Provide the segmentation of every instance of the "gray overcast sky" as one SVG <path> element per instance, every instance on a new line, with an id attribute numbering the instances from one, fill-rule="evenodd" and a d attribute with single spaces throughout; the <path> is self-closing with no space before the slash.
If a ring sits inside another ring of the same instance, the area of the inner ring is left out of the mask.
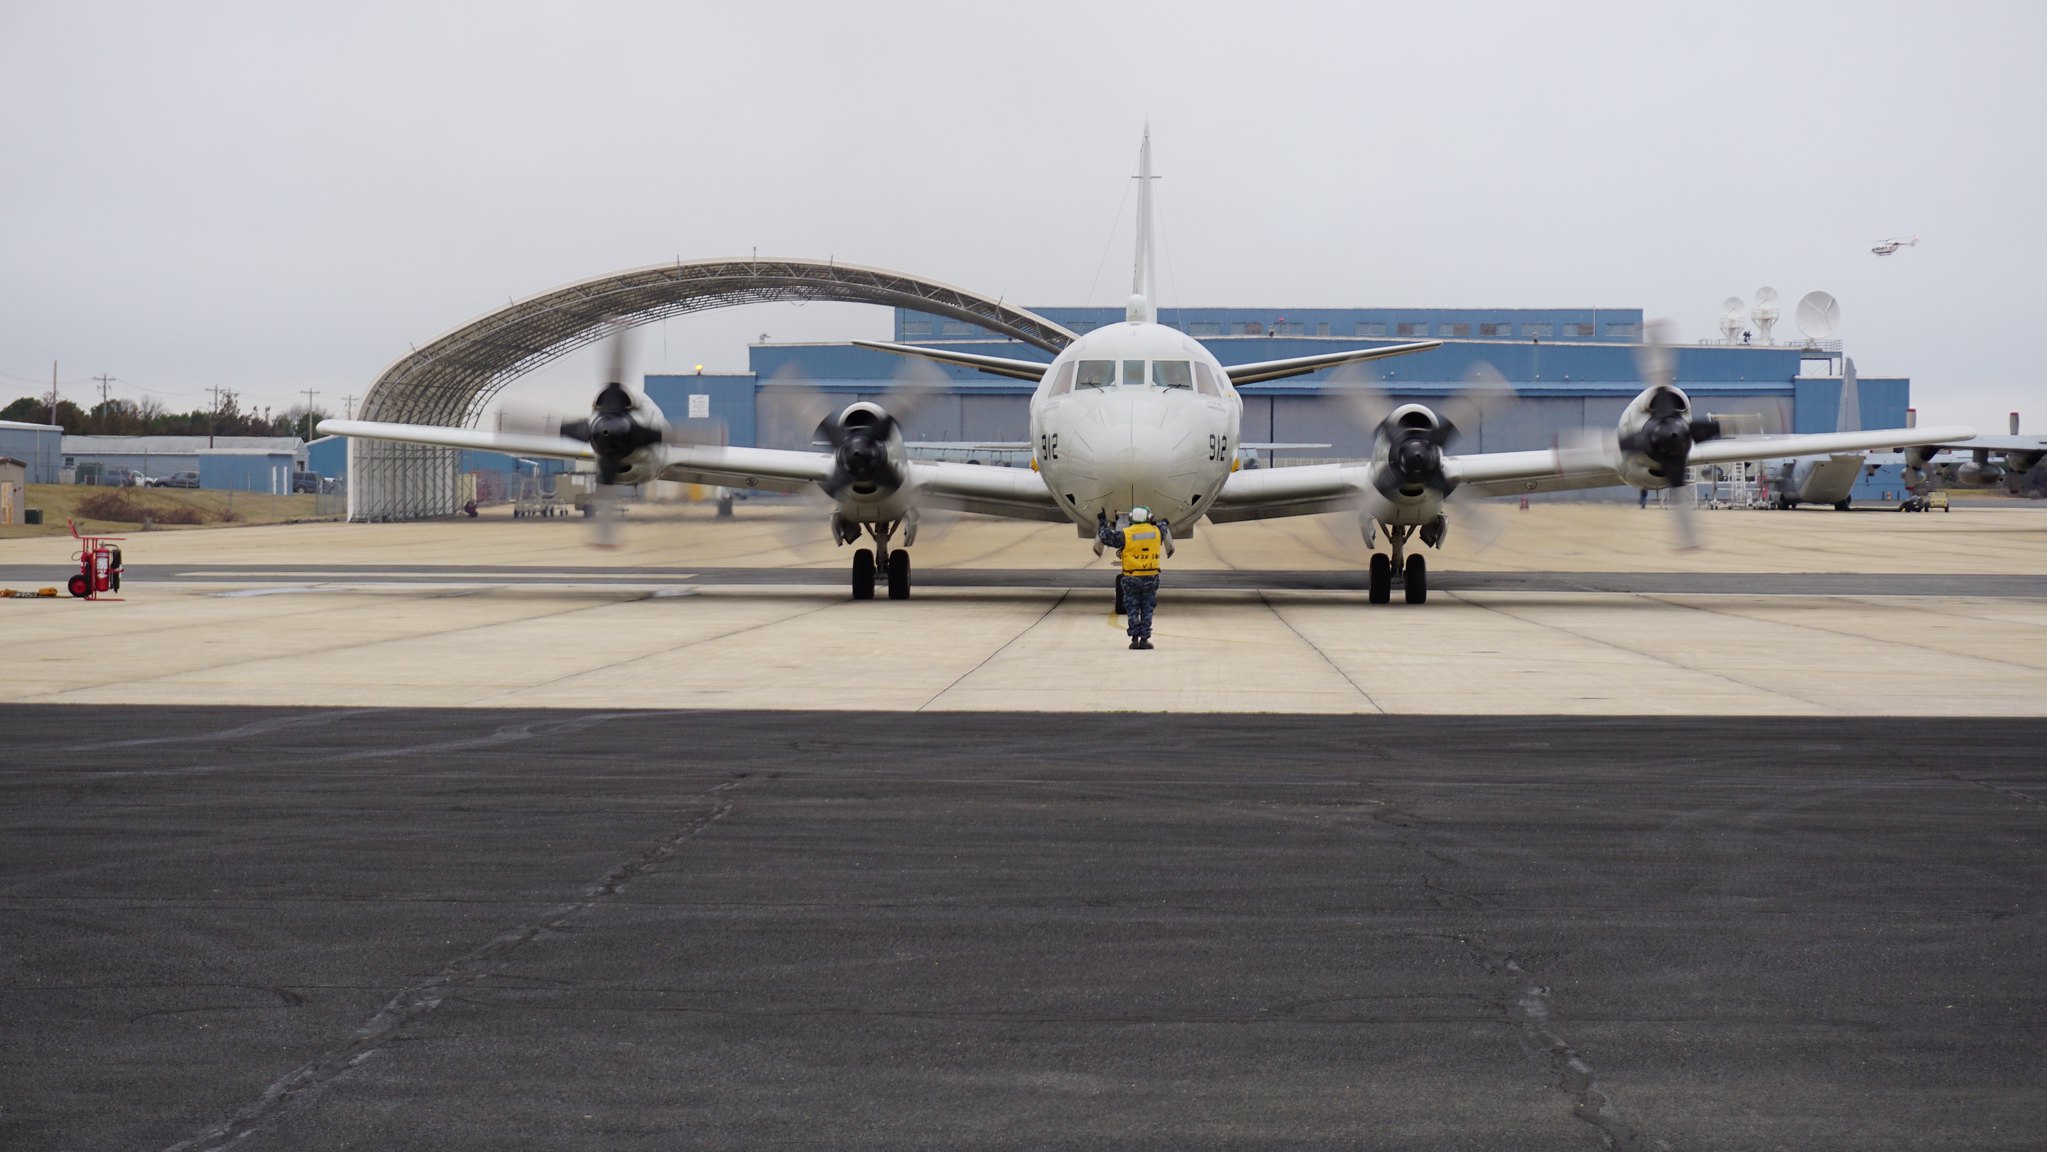
<path id="1" fill-rule="evenodd" d="M 1162 176 L 1163 305 L 1643 306 L 1693 338 L 1710 334 L 1721 299 L 1770 283 L 1789 301 L 1818 286 L 1841 298 L 1847 344 L 1864 375 L 1910 374 L 1922 417 L 2001 431 L 2009 408 L 2047 428 L 2047 393 L 2029 348 L 2043 314 L 2039 197 L 2047 171 L 2047 5 L 2029 4 L 1008 4 L 106 4 L 0 1 L 0 398 L 39 391 L 55 358 L 74 399 L 102 371 L 184 409 L 216 382 L 282 409 L 312 387 L 324 409 L 362 391 L 395 356 L 507 300 L 601 273 L 675 258 L 743 254 L 825 256 L 916 272 L 1028 304 L 1120 303 L 1128 277 L 1127 179 L 1147 116 Z M 784 306 L 719 312 L 650 331 L 641 367 L 741 369 L 749 338 L 826 339 L 886 332 L 881 309 Z M 589 364 L 563 361 L 525 390 L 537 400 L 588 392 Z M 1923 245 L 1879 260 L 1871 243 L 1917 232 Z"/>

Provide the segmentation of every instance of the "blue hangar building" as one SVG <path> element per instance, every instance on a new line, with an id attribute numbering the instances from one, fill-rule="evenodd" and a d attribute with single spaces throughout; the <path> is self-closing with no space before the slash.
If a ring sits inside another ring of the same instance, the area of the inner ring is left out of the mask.
<path id="1" fill-rule="evenodd" d="M 1398 401 L 1440 401 L 1482 374 L 1497 373 L 1516 391 L 1520 402 L 1464 434 L 1463 451 L 1544 449 L 1585 429 L 1612 430 L 1625 404 L 1643 388 L 1636 360 L 1644 325 L 1640 308 L 1483 309 L 1163 308 L 1160 320 L 1200 340 L 1226 365 L 1421 339 L 1444 341 L 1433 351 L 1238 389 L 1245 403 L 1243 438 L 1248 442 L 1330 445 L 1278 451 L 1276 461 L 1361 458 L 1370 452 L 1372 429 L 1361 424 L 1354 401 L 1328 394 L 1331 380 L 1371 384 Z M 890 388 L 907 380 L 926 386 L 904 431 L 908 440 L 999 443 L 1027 441 L 1030 384 L 837 343 L 751 345 L 746 373 L 646 376 L 645 390 L 673 424 L 720 423 L 730 444 L 783 448 L 809 447 L 823 406 L 870 398 L 886 405 Z M 1736 431 L 1823 433 L 1838 428 L 1842 359 L 1838 340 L 1764 346 L 1717 342 L 1676 347 L 1677 384 L 1691 396 L 1695 411 L 1730 419 Z M 1030 360 L 1050 360 L 1046 352 L 954 320 L 897 308 L 893 340 Z M 1909 379 L 1861 376 L 1858 389 L 1859 427 L 1902 427 L 1908 422 Z M 1121 308 L 1047 307 L 1032 310 L 1078 333 L 1123 321 Z M 1854 497 L 1876 499 L 1900 489 L 1898 477 L 1880 472 L 1859 482 Z"/>

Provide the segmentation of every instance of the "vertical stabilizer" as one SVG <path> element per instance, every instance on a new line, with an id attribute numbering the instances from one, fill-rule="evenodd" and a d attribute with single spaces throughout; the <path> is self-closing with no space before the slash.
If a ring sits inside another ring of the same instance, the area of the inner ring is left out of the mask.
<path id="1" fill-rule="evenodd" d="M 1137 213 L 1137 244 L 1134 264 L 1132 294 L 1145 300 L 1147 315 L 1151 312 L 1155 286 L 1151 160 L 1149 126 L 1147 121 L 1140 149 L 1138 178 L 1140 185 Z"/>
<path id="2" fill-rule="evenodd" d="M 1858 431 L 1862 429 L 1857 388 L 1857 377 L 1852 359 L 1844 358 L 1842 382 L 1839 402 L 1836 432 Z"/>

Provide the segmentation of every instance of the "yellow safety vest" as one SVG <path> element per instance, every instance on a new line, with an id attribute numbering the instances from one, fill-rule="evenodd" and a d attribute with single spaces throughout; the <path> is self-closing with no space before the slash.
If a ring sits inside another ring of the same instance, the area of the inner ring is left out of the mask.
<path id="1" fill-rule="evenodd" d="M 1123 574 L 1136 576 L 1151 576 L 1160 574 L 1161 531 L 1151 523 L 1132 524 L 1124 530 L 1124 545 L 1120 553 Z"/>

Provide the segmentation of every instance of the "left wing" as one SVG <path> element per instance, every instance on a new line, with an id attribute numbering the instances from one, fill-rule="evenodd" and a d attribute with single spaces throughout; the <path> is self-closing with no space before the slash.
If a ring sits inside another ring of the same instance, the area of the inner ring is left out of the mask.
<path id="1" fill-rule="evenodd" d="M 1215 522 L 1321 513 L 1355 508 L 1372 486 L 1374 462 L 1239 471 L 1230 476 L 1208 514 Z M 1459 488 L 1484 497 L 1622 485 L 1617 461 L 1610 464 L 1551 449 L 1444 457 L 1443 477 Z M 1727 463 L 1969 440 L 1974 430 L 1959 426 L 1780 436 L 1727 437 L 1693 445 L 1687 461 L 1691 465 Z"/>
<path id="2" fill-rule="evenodd" d="M 1224 368 L 1233 384 L 1240 385 L 1279 379 L 1311 373 L 1321 369 L 1426 351 L 1441 347 L 1442 341 L 1423 341 L 1229 366 Z"/>

